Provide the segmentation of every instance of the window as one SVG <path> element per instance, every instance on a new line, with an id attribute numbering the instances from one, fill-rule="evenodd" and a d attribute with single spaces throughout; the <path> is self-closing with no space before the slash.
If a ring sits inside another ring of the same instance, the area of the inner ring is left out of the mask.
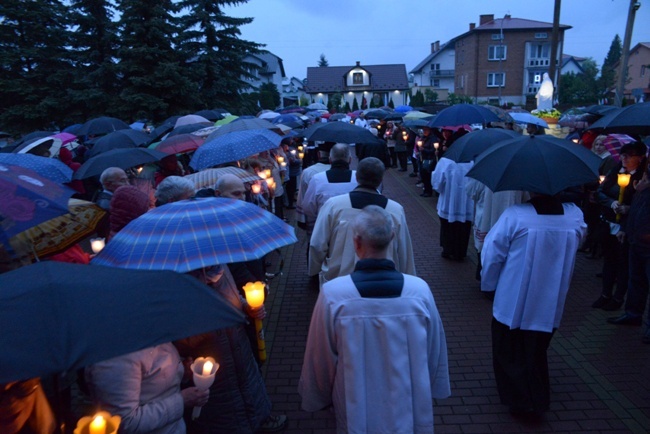
<path id="1" fill-rule="evenodd" d="M 487 86 L 490 87 L 503 87 L 505 84 L 505 73 L 488 73 L 487 80 Z"/>
<path id="2" fill-rule="evenodd" d="M 432 84 L 433 87 L 438 88 L 440 87 L 440 79 L 433 79 Z"/>
<path id="3" fill-rule="evenodd" d="M 464 74 L 462 74 L 458 76 L 457 83 L 457 87 L 460 89 L 464 88 L 465 81 L 465 77 Z"/>
<path id="4" fill-rule="evenodd" d="M 529 57 L 532 59 L 549 58 L 550 56 L 550 44 L 531 44 L 530 47 Z"/>
<path id="5" fill-rule="evenodd" d="M 359 84 L 363 84 L 363 73 L 357 72 L 359 73 L 353 73 L 353 84 L 357 85 Z"/>
<path id="6" fill-rule="evenodd" d="M 540 33 L 535 33 L 534 37 L 537 39 L 546 39 L 548 36 L 546 32 L 542 32 Z"/>
<path id="7" fill-rule="evenodd" d="M 640 76 L 643 77 L 645 76 L 646 68 L 649 65 L 642 65 L 641 68 Z"/>
<path id="8" fill-rule="evenodd" d="M 501 40 L 503 39 L 503 35 L 501 34 L 492 34 L 491 37 L 492 40 Z"/>
<path id="9" fill-rule="evenodd" d="M 506 59 L 507 47 L 506 45 L 492 45 L 488 47 L 488 60 L 492 61 L 495 60 L 504 60 Z"/>
<path id="10" fill-rule="evenodd" d="M 440 64 L 438 63 L 436 64 L 431 64 L 431 71 L 441 70 L 440 69 Z"/>

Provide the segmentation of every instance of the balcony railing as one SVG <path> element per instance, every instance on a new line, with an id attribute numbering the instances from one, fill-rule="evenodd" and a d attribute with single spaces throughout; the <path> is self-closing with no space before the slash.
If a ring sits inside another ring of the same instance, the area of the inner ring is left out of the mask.
<path id="1" fill-rule="evenodd" d="M 448 70 L 434 70 L 430 71 L 430 76 L 431 78 L 452 77 L 454 76 L 454 71 L 455 70 L 452 69 Z"/>

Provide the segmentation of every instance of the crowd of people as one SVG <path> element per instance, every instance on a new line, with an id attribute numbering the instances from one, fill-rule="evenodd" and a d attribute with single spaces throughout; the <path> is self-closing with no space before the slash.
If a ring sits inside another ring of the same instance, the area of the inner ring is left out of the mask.
<path id="1" fill-rule="evenodd" d="M 547 350 L 560 323 L 578 249 L 603 260 L 602 292 L 592 307 L 612 311 L 625 307 L 624 313 L 608 320 L 611 324 L 641 325 L 647 299 L 650 270 L 650 195 L 646 145 L 637 140 L 620 147 L 618 162 L 602 145 L 604 137 L 596 137 L 591 149 L 602 159 L 602 181 L 580 187 L 579 194 L 551 195 L 522 191 L 493 192 L 480 182 L 466 176 L 474 162 L 460 163 L 444 157 L 456 140 L 471 132 L 464 126 L 412 128 L 398 121 L 369 122 L 362 114 L 353 123 L 372 132 L 382 144 L 307 143 L 299 136 L 285 136 L 278 147 L 229 164 L 260 178 L 249 182 L 234 174 L 221 175 L 213 185 L 201 188 L 184 175 L 192 170 L 174 155 L 147 172 L 110 166 L 95 183 L 87 182 L 77 190 L 80 197 L 91 197 L 107 214 L 96 230 L 109 243 L 124 227 L 151 209 L 198 197 L 219 197 L 252 202 L 304 231 L 308 239 L 308 274 L 320 295 L 314 308 L 298 390 L 304 411 L 316 411 L 333 406 L 339 432 L 433 432 L 433 399 L 447 398 L 451 394 L 445 332 L 431 289 L 417 274 L 412 240 L 403 206 L 381 193 L 386 170 L 399 171 L 425 201 L 435 199 L 440 225 L 441 257 L 448 261 L 464 261 L 472 238 L 480 260 L 476 272 L 483 293 L 493 301 L 492 341 L 494 373 L 501 402 L 515 415 L 539 416 L 549 409 L 550 395 Z M 121 416 L 122 433 L 244 433 L 280 431 L 287 426 L 287 416 L 273 413 L 262 375 L 254 322 L 266 318 L 265 308 L 250 308 L 241 290 L 246 282 L 267 281 L 265 258 L 252 261 L 205 267 L 188 273 L 211 288 L 245 316 L 248 323 L 146 348 L 86 367 L 79 380 L 95 406 Z M 213 356 L 221 365 L 208 391 L 194 386 L 189 366 L 195 358 Z M 89 264 L 93 257 L 77 245 L 48 259 Z M 618 173 L 631 174 L 630 186 L 622 191 L 617 182 Z M 40 430 L 14 432 L 53 432 L 52 417 Z M 21 390 L 32 383 L 20 382 L 2 390 Z M 298 158 L 302 147 L 310 147 L 312 158 Z M 203 407 L 198 418 L 191 415 L 193 407 Z M 650 344 L 650 325 L 642 340 Z M 42 405 L 29 422 L 43 415 Z M 539 134 L 537 128 L 530 127 L 527 134 Z M 12 428 L 20 425 L 14 417 Z"/>

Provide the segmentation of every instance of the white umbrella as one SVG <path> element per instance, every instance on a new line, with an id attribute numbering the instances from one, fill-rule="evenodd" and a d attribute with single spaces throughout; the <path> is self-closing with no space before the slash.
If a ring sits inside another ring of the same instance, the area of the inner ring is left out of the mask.
<path id="1" fill-rule="evenodd" d="M 263 113 L 257 117 L 261 118 L 259 119 L 265 119 L 270 120 L 280 116 L 280 113 L 269 111 L 267 112 Z"/>
<path id="2" fill-rule="evenodd" d="M 525 124 L 532 124 L 546 128 L 549 127 L 546 121 L 529 113 L 525 113 L 511 112 L 510 115 L 516 123 Z"/>

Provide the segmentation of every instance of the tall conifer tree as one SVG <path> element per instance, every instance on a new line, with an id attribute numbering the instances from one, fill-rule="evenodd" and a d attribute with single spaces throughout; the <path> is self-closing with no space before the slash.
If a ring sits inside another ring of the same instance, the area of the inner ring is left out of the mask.
<path id="1" fill-rule="evenodd" d="M 616 76 L 617 72 L 614 68 L 620 59 L 622 54 L 622 43 L 618 33 L 614 38 L 611 44 L 601 70 L 601 75 L 599 81 L 600 87 L 602 92 L 606 92 L 611 89 L 616 85 Z"/>

